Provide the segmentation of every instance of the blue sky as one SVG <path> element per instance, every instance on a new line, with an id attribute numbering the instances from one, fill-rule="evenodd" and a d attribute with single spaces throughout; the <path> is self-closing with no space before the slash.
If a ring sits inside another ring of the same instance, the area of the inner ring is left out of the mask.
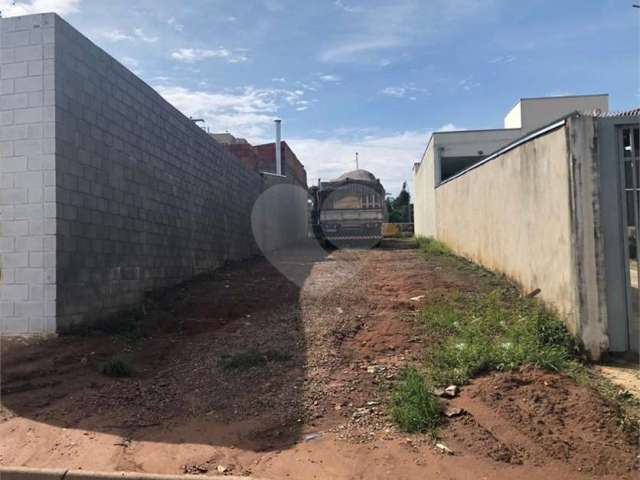
<path id="1" fill-rule="evenodd" d="M 631 8 L 632 0 L 476 0 L 404 0 L 390 1 L 358 0 L 107 0 L 0 0 L 3 16 L 55 10 L 102 48 L 125 64 L 186 114 L 206 118 L 211 131 L 228 131 L 256 143 L 272 139 L 272 118 L 283 118 L 283 136 L 292 145 L 307 168 L 310 184 L 353 168 L 355 151 L 360 152 L 361 166 L 374 172 L 391 192 L 396 194 L 404 180 L 411 181 L 411 166 L 422 154 L 430 132 L 436 129 L 501 127 L 504 114 L 521 97 L 609 92 L 611 110 L 630 108 L 639 104 L 639 41 L 640 9 Z"/>

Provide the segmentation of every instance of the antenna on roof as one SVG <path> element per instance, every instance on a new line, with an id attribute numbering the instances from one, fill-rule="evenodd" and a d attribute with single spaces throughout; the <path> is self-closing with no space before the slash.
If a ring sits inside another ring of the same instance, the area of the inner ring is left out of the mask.
<path id="1" fill-rule="evenodd" d="M 356 169 L 359 169 L 358 152 L 356 152 L 355 155 Z"/>

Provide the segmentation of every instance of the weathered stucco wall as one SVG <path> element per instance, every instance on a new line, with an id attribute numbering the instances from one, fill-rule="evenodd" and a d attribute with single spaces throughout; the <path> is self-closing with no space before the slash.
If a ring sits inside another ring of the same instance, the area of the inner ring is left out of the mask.
<path id="1" fill-rule="evenodd" d="M 575 333 L 577 329 L 575 314 L 575 282 L 572 259 L 568 145 L 564 128 L 560 128 L 509 151 L 461 176 L 439 186 L 436 190 L 438 217 L 437 238 L 447 243 L 454 251 L 493 270 L 503 272 L 518 283 L 526 291 L 541 288 L 540 297 L 559 311 L 568 321 L 569 328 Z"/>
<path id="2" fill-rule="evenodd" d="M 414 231 L 416 236 L 432 237 L 436 235 L 436 211 L 434 157 L 433 142 L 431 140 L 422 158 L 419 166 L 414 167 Z"/>
<path id="3" fill-rule="evenodd" d="M 526 141 L 469 171 L 438 186 L 435 191 L 437 224 L 435 237 L 444 242 L 456 252 L 494 271 L 502 272 L 517 283 L 525 293 L 540 288 L 539 298 L 558 313 L 572 333 L 580 338 L 592 358 L 597 358 L 608 348 L 607 313 L 604 291 L 604 277 L 603 246 L 600 240 L 598 175 L 597 154 L 594 150 L 595 132 L 593 118 L 575 115 L 554 129 Z"/>

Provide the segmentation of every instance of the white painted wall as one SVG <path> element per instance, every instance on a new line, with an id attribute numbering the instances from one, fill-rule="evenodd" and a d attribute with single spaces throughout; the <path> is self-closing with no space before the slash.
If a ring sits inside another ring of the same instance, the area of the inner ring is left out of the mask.
<path id="1" fill-rule="evenodd" d="M 521 102 L 519 101 L 507 114 L 504 118 L 504 129 L 511 128 L 518 128 L 518 129 L 522 128 L 521 113 Z"/>
<path id="2" fill-rule="evenodd" d="M 435 177 L 434 164 L 434 157 L 433 140 L 428 145 L 419 165 L 414 167 L 414 230 L 416 236 L 433 237 L 436 233 Z"/>
<path id="3" fill-rule="evenodd" d="M 599 94 L 597 95 L 587 95 L 552 97 L 530 98 L 523 98 L 510 110 L 504 118 L 504 124 L 505 128 L 522 128 L 523 135 L 537 129 L 549 124 L 555 120 L 576 111 L 585 112 L 590 112 L 597 110 L 604 112 L 608 111 L 608 94 Z"/>

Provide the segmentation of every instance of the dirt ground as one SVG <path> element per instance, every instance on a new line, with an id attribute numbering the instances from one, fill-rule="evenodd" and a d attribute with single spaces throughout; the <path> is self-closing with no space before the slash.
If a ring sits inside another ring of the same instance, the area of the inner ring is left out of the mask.
<path id="1" fill-rule="evenodd" d="M 263 258 L 236 264 L 165 295 L 155 316 L 157 324 L 149 338 L 139 339 L 116 336 L 61 337 L 35 342 L 3 339 L 0 426 L 0 465 L 214 475 L 227 473 L 271 479 L 513 479 L 638 478 L 638 448 L 616 427 L 615 408 L 589 390 L 560 375 L 531 369 L 481 377 L 471 382 L 449 406 L 465 410 L 444 426 L 438 439 L 453 451 L 453 455 L 440 454 L 429 437 L 399 433 L 388 418 L 385 400 L 399 369 L 422 358 L 424 336 L 414 321 L 415 310 L 451 290 L 473 291 L 492 281 L 423 256 L 406 241 L 390 241 L 373 250 L 336 251 L 325 256 L 302 248 L 284 253 L 277 263 L 301 288 Z M 132 378 L 111 378 L 98 373 L 99 365 L 116 353 L 127 359 L 136 371 Z M 251 368 L 230 368 L 225 361 L 247 352 L 272 355 L 273 360 Z"/>

